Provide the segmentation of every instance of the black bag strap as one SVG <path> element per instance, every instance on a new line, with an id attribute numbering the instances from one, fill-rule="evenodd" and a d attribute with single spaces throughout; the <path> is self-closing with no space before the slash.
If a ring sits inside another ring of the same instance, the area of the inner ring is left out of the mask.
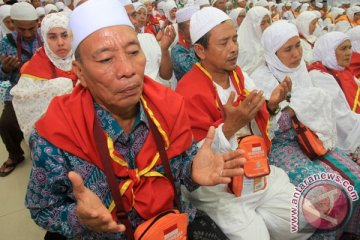
<path id="1" fill-rule="evenodd" d="M 104 136 L 103 131 L 96 117 L 95 116 L 94 126 L 94 130 L 93 128 L 96 143 L 103 165 L 107 181 L 110 187 L 112 197 L 113 197 L 116 207 L 116 215 L 119 221 L 127 227 L 125 232 L 128 240 L 133 240 L 133 232 L 127 213 L 124 209 L 119 191 L 117 180 L 114 173 L 113 168 L 111 164 L 112 160 L 109 154 L 107 144 L 106 146 L 106 141 L 103 136 Z"/>

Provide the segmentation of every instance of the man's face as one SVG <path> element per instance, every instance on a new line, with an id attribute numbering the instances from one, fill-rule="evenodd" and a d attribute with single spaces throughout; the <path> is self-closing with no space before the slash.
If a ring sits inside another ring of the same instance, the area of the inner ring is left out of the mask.
<path id="1" fill-rule="evenodd" d="M 294 68 L 298 67 L 301 62 L 302 58 L 302 53 L 303 53 L 299 37 L 297 36 L 293 36 L 295 37 L 290 38 L 282 47 L 277 50 L 276 54 L 279 59 L 286 67 L 290 68 Z"/>
<path id="2" fill-rule="evenodd" d="M 200 58 L 205 67 L 210 71 L 221 72 L 226 72 L 231 71 L 235 69 L 238 55 L 238 51 L 237 32 L 232 20 L 228 20 L 213 28 L 210 33 L 207 50 L 197 44 L 196 43 L 194 47 L 197 54 Z"/>
<path id="3" fill-rule="evenodd" d="M 186 21 L 182 23 L 181 23 L 183 27 L 181 28 L 181 32 L 183 35 L 186 41 L 190 43 L 191 42 L 190 31 L 190 20 L 189 20 L 187 21 Z"/>
<path id="4" fill-rule="evenodd" d="M 135 10 L 133 5 L 131 4 L 124 6 L 125 9 L 130 20 L 134 26 L 137 26 L 137 14 Z"/>
<path id="5" fill-rule="evenodd" d="M 137 12 L 136 18 L 137 20 L 136 19 L 137 25 L 137 27 L 140 28 L 144 27 L 146 24 L 147 17 L 147 13 L 145 9 L 144 8 L 140 8 Z"/>
<path id="6" fill-rule="evenodd" d="M 34 8 L 41 7 L 41 3 L 40 0 L 32 0 L 31 3 L 32 4 Z"/>
<path id="7" fill-rule="evenodd" d="M 36 35 L 37 32 L 38 20 L 30 21 L 14 20 L 13 22 L 15 27 L 15 31 L 24 39 L 22 40 L 29 42 L 33 40 Z"/>
<path id="8" fill-rule="evenodd" d="M 226 0 L 217 0 L 214 5 L 214 7 L 215 7 L 221 10 L 226 13 Z"/>
<path id="9" fill-rule="evenodd" d="M 113 26 L 101 29 L 93 33 L 80 43 L 78 50 L 81 57 L 73 62 L 73 68 L 83 86 L 88 88 L 96 102 L 113 114 L 118 115 L 122 112 L 134 108 L 139 101 L 143 87 L 144 70 L 146 61 L 137 38 L 137 34 L 130 26 Z"/>

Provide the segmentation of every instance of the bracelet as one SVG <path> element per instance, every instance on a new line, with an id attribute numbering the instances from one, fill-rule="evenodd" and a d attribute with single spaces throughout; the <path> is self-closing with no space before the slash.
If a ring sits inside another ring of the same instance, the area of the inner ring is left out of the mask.
<path id="1" fill-rule="evenodd" d="M 278 104 L 277 107 L 275 110 L 271 110 L 269 107 L 269 102 L 270 101 L 266 100 L 266 105 L 267 111 L 271 114 L 269 115 L 273 115 L 272 116 L 277 114 L 278 112 L 279 114 L 280 108 Z"/>

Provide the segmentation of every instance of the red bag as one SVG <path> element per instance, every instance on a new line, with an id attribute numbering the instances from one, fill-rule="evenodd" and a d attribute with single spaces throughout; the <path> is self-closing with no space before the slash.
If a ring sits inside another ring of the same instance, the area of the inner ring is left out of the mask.
<path id="1" fill-rule="evenodd" d="M 324 155 L 329 151 L 325 148 L 322 142 L 314 132 L 300 122 L 299 121 L 295 115 L 292 120 L 294 128 L 297 134 L 297 139 L 300 146 L 304 154 L 312 160 L 314 160 Z"/>

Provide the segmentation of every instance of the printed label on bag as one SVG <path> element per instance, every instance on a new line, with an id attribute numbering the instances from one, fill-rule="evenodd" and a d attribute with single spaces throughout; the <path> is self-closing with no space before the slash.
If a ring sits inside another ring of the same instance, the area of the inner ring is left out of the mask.
<path id="1" fill-rule="evenodd" d="M 179 230 L 177 224 L 174 224 L 174 225 L 164 230 L 164 239 L 167 240 L 174 240 L 178 239 L 183 235 L 182 231 Z"/>
<path id="2" fill-rule="evenodd" d="M 257 192 L 266 188 L 266 177 L 258 177 L 260 178 L 255 178 L 254 181 L 254 192 Z"/>

